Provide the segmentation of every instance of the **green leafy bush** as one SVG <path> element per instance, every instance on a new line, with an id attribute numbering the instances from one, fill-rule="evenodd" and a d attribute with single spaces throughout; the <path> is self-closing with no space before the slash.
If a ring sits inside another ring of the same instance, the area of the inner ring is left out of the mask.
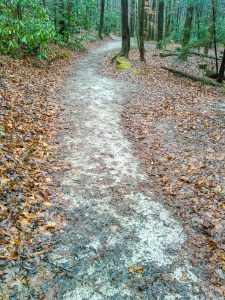
<path id="1" fill-rule="evenodd" d="M 47 52 L 48 43 L 54 39 L 55 33 L 54 28 L 48 16 L 47 10 L 40 6 L 39 0 L 29 0 L 11 1 L 6 3 L 6 1 L 0 0 L 0 52 L 4 54 L 8 54 L 14 57 L 20 57 L 26 54 L 36 55 L 41 58 L 47 56 Z"/>
<path id="2" fill-rule="evenodd" d="M 110 10 L 106 10 L 105 14 L 104 29 L 104 33 L 107 35 L 109 35 L 111 31 L 116 32 L 117 30 L 117 28 L 120 21 L 120 16 L 116 11 Z"/>

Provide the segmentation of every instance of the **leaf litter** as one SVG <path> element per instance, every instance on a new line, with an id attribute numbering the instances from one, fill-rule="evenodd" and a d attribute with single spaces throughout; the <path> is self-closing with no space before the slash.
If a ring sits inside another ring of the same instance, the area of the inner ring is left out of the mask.
<path id="1" fill-rule="evenodd" d="M 135 152 L 145 168 L 149 175 L 151 187 L 160 198 L 174 208 L 175 215 L 183 220 L 184 226 L 189 238 L 184 246 L 189 252 L 193 265 L 197 265 L 203 269 L 210 280 L 210 289 L 225 297 L 225 200 L 224 196 L 225 186 L 224 160 L 225 126 L 224 128 L 225 108 L 224 102 L 225 93 L 223 88 L 217 88 L 177 77 L 168 72 L 161 69 L 161 65 L 174 66 L 174 58 L 169 57 L 163 58 L 159 56 L 154 44 L 146 45 L 146 63 L 140 62 L 138 51 L 133 49 L 130 53 L 130 64 L 139 71 L 135 74 L 128 70 L 117 70 L 115 63 L 111 63 L 112 54 L 102 60 L 103 73 L 123 80 L 128 80 L 142 87 L 142 92 L 133 99 L 129 99 L 123 113 L 123 121 L 127 137 L 132 141 Z M 190 73 L 195 74 L 200 59 L 192 56 L 189 63 L 179 63 L 179 68 L 185 68 L 187 73 L 192 65 Z"/>
<path id="2" fill-rule="evenodd" d="M 63 77 L 67 75 L 68 69 L 72 62 L 79 59 L 83 54 L 51 44 L 48 60 L 44 61 L 31 57 L 20 60 L 13 59 L 6 56 L 1 56 L 0 99 L 1 110 L 0 115 L 0 238 L 0 299 L 30 299 L 30 297 L 40 299 L 45 295 L 56 276 L 62 274 L 63 270 L 52 265 L 48 258 L 52 245 L 59 242 L 57 235 L 63 228 L 68 220 L 63 208 L 65 204 L 60 202 L 61 194 L 57 180 L 57 174 L 70 170 L 71 166 L 63 164 L 60 156 L 63 151 L 63 145 L 60 145 L 57 139 L 58 134 L 66 130 L 66 124 L 62 122 L 60 113 L 65 109 L 59 100 L 59 92 L 62 88 Z M 101 41 L 86 44 L 88 50 L 99 45 Z"/>
<path id="3" fill-rule="evenodd" d="M 53 275 L 47 269 L 42 262 L 51 246 L 51 237 L 62 228 L 62 219 L 57 211 L 51 211 L 55 204 L 53 199 L 56 195 L 52 194 L 54 183 L 52 175 L 58 164 L 56 157 L 57 146 L 53 142 L 55 135 L 59 129 L 56 119 L 62 108 L 56 102 L 56 87 L 59 87 L 60 79 L 69 63 L 70 59 L 75 59 L 80 56 L 70 51 L 53 45 L 50 56 L 46 62 L 42 62 L 34 58 L 28 58 L 21 60 L 12 59 L 6 56 L 1 56 L 0 102 L 1 106 L 0 119 L 0 199 L 0 257 L 1 273 L 0 288 L 2 299 L 18 298 L 21 291 L 25 300 L 28 296 L 30 287 L 34 294 L 40 292 L 42 283 L 52 279 Z M 60 58 L 67 57 L 66 59 L 58 59 L 58 53 Z"/>

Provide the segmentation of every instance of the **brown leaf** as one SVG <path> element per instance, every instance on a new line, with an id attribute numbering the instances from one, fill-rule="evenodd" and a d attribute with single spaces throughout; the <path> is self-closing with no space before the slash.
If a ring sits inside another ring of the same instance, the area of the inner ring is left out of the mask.
<path id="1" fill-rule="evenodd" d="M 130 274 L 131 273 L 135 274 L 135 273 L 139 274 L 143 274 L 145 272 L 145 268 L 143 267 L 138 267 L 134 265 L 130 266 L 128 270 Z"/>

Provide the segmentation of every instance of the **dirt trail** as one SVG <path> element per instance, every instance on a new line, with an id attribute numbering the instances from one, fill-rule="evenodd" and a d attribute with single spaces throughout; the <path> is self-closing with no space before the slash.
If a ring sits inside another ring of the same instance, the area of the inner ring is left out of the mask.
<path id="1" fill-rule="evenodd" d="M 65 109 L 64 116 L 65 120 L 71 129 L 61 137 L 61 141 L 65 146 L 65 163 L 71 164 L 72 168 L 61 179 L 65 203 L 71 202 L 67 209 L 70 216 L 70 221 L 62 234 L 62 242 L 56 245 L 50 258 L 52 263 L 62 268 L 67 276 L 61 276 L 57 285 L 57 299 L 117 299 L 206 299 L 202 295 L 199 288 L 202 282 L 199 270 L 194 269 L 180 248 L 185 239 L 182 226 L 179 221 L 174 219 L 169 209 L 160 202 L 148 188 L 149 179 L 133 154 L 131 144 L 125 139 L 121 122 L 121 116 L 124 100 L 138 92 L 138 87 L 129 85 L 121 81 L 102 76 L 98 71 L 98 66 L 103 55 L 120 47 L 120 41 L 112 41 L 91 52 L 72 67 L 71 76 L 65 81 L 65 88 L 68 92 L 64 98 Z"/>

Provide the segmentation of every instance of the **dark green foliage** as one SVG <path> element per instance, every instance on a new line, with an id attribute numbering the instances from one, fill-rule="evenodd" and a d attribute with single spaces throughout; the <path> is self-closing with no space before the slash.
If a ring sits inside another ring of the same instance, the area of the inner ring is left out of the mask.
<path id="1" fill-rule="evenodd" d="M 193 18 L 190 40 L 190 45 L 194 48 L 199 46 L 204 47 L 206 42 L 208 28 L 211 21 L 212 15 L 211 6 L 212 8 L 212 0 L 180 0 L 182 1 L 174 0 L 164 0 L 167 15 L 171 15 L 169 33 L 167 27 L 166 30 L 167 36 L 171 36 L 174 42 L 182 43 L 183 39 L 184 28 L 185 20 L 185 14 L 187 7 L 191 4 L 195 7 L 192 14 Z M 225 2 L 222 0 L 218 0 L 216 24 L 217 34 L 217 41 L 222 44 L 225 42 L 224 38 L 225 34 Z"/>
<path id="2" fill-rule="evenodd" d="M 15 57 L 21 57 L 27 55 L 35 55 L 41 58 L 47 57 L 49 43 L 54 42 L 60 45 L 68 45 L 73 48 L 78 49 L 85 50 L 83 43 L 83 38 L 87 32 L 98 32 L 100 21 L 100 0 L 0 0 L 0 53 L 4 54 L 8 54 Z M 183 44 L 183 48 L 181 52 L 181 58 L 185 59 L 187 51 L 193 48 L 197 48 L 200 52 L 200 47 L 204 47 L 206 52 L 213 47 L 214 39 L 214 31 L 210 32 L 210 25 L 212 22 L 212 3 L 215 3 L 216 15 L 215 25 L 216 31 L 216 41 L 219 46 L 223 46 L 225 33 L 225 0 L 145 0 L 145 28 L 144 37 L 150 40 L 158 40 L 158 48 L 165 48 L 166 44 L 171 42 Z M 121 0 L 104 0 L 105 4 L 103 26 L 101 36 L 107 35 L 111 33 L 118 35 L 122 35 L 121 13 Z M 139 24 L 143 24 L 138 19 L 138 0 L 128 0 L 128 17 L 129 23 L 127 28 L 132 36 L 136 36 L 139 31 Z M 190 28 L 187 30 L 185 23 L 187 21 L 186 14 L 189 7 L 192 7 Z"/>
<path id="3" fill-rule="evenodd" d="M 0 18 L 0 52 L 4 54 L 9 54 L 15 57 L 19 57 L 25 53 L 41 57 L 45 57 L 48 45 L 54 38 L 55 34 L 54 29 L 48 15 L 47 10 L 40 6 L 39 1 L 33 0 L 10 1 L 12 2 L 0 0 L 0 9 L 1 13 Z M 19 3 L 19 9 L 17 8 Z"/>
<path id="4" fill-rule="evenodd" d="M 105 15 L 104 29 L 103 30 L 106 35 L 108 35 L 112 32 L 117 33 L 120 31 L 120 13 L 117 12 L 119 11 L 113 10 L 106 10 Z"/>
<path id="5" fill-rule="evenodd" d="M 29 55 L 34 55 L 44 59 L 47 55 L 48 46 L 51 41 L 63 46 L 68 45 L 74 49 L 84 51 L 83 39 L 86 37 L 86 32 L 97 31 L 99 24 L 99 2 L 96 0 L 50 0 L 46 1 L 38 0 L 0 0 L 0 53 L 7 54 L 17 58 Z M 106 0 L 107 5 L 105 13 L 103 33 L 108 34 L 113 30 L 118 32 L 118 24 L 120 27 L 120 13 L 118 9 L 111 8 Z"/>

